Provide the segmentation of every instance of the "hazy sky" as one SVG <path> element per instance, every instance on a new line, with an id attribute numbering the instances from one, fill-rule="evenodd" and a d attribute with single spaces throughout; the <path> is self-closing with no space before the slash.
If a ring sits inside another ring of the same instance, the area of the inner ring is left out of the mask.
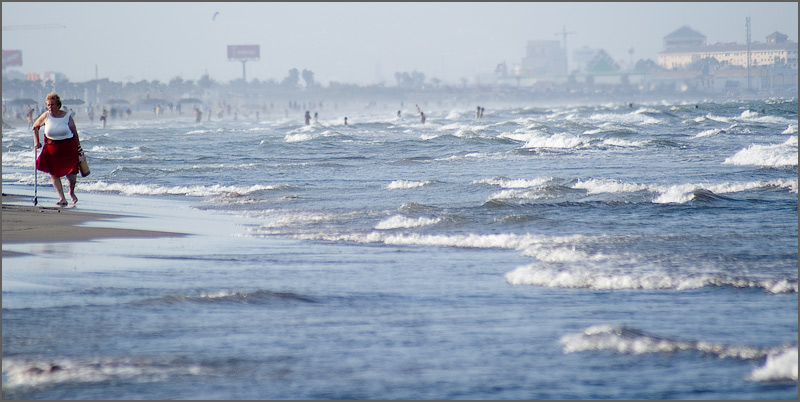
<path id="1" fill-rule="evenodd" d="M 178 3 L 2 2 L 2 49 L 22 51 L 23 66 L 11 69 L 22 72 L 63 72 L 73 83 L 94 79 L 96 67 L 99 77 L 122 82 L 148 80 L 167 82 L 176 76 L 195 81 L 207 72 L 213 80 L 225 82 L 242 77 L 242 62 L 227 60 L 227 45 L 260 45 L 261 60 L 246 63 L 247 79 L 282 80 L 292 68 L 312 70 L 317 81 L 325 85 L 332 81 L 362 84 L 382 82 L 396 86 L 395 73 L 417 71 L 451 84 L 466 79 L 472 83 L 478 74 L 491 73 L 500 61 L 511 67 L 521 63 L 528 40 L 563 40 L 562 30 L 566 27 L 568 52 L 581 47 L 602 48 L 625 67 L 631 59 L 628 49 L 634 48 L 633 60 L 653 58 L 663 49 L 663 37 L 685 24 L 707 36 L 707 42 L 746 42 L 745 18 L 751 17 L 752 41 L 764 41 L 766 36 L 778 30 L 797 42 L 798 29 L 798 2 L 620 3 L 531 2 L 361 3 L 241 3 L 185 2 Z M 67 28 L 11 30 L 6 27 L 61 23 Z"/>

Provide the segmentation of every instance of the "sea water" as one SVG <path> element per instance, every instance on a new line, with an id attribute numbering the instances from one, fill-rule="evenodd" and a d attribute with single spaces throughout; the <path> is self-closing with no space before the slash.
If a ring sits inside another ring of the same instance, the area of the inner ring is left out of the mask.
<path id="1" fill-rule="evenodd" d="M 320 109 L 320 120 L 305 126 L 300 111 L 293 115 L 226 115 L 197 123 L 187 114 L 110 121 L 106 129 L 79 117 L 78 125 L 93 174 L 78 181 L 79 210 L 128 214 L 112 222 L 88 223 L 192 233 L 185 237 L 3 246 L 28 255 L 3 259 L 3 398 L 37 399 L 796 399 L 798 395 L 798 202 L 797 99 L 543 106 L 511 105 L 487 107 L 483 118 L 475 118 L 474 107 L 426 107 L 427 121 L 422 125 L 413 110 L 362 108 L 344 110 Z M 3 192 L 31 195 L 33 188 L 31 133 L 24 128 L 3 130 Z M 55 203 L 49 180 L 39 175 L 39 203 Z"/>

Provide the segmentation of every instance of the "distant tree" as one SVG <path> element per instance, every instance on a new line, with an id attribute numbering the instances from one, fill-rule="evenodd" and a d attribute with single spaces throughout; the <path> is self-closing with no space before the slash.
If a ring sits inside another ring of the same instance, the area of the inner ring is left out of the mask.
<path id="1" fill-rule="evenodd" d="M 184 81 L 181 77 L 177 76 L 176 76 L 170 80 L 168 85 L 172 88 L 174 88 L 178 89 L 182 87 Z"/>
<path id="2" fill-rule="evenodd" d="M 716 58 L 710 57 L 706 57 L 693 62 L 686 67 L 687 70 L 693 70 L 702 71 L 706 74 L 710 71 L 716 70 L 720 69 L 721 64 Z"/>
<path id="3" fill-rule="evenodd" d="M 425 77 L 424 73 L 418 72 L 415 69 L 411 74 L 412 82 L 412 86 L 415 88 L 419 88 L 423 87 L 425 81 Z"/>
<path id="4" fill-rule="evenodd" d="M 316 86 L 315 80 L 314 78 L 314 74 L 311 70 L 304 69 L 302 72 L 302 77 L 305 82 L 307 88 L 311 88 L 315 86 Z"/>
<path id="5" fill-rule="evenodd" d="M 400 73 L 402 72 L 396 72 L 395 74 L 395 78 L 397 82 L 398 87 L 407 87 L 408 85 L 408 81 L 410 81 L 410 77 L 408 73 L 406 72 Z"/>
<path id="6" fill-rule="evenodd" d="M 396 72 L 395 75 L 398 85 L 398 87 L 405 88 L 409 88 L 414 89 L 423 87 L 425 79 L 424 73 L 419 72 L 415 70 L 410 73 L 406 72 Z"/>
<path id="7" fill-rule="evenodd" d="M 296 88 L 299 84 L 299 79 L 300 73 L 297 68 L 292 68 L 294 69 L 289 70 L 288 75 L 281 83 L 282 86 L 289 88 Z"/>
<path id="8" fill-rule="evenodd" d="M 201 76 L 197 83 L 198 87 L 205 89 L 207 89 L 213 87 L 215 83 L 214 80 L 212 80 L 208 74 L 203 74 L 205 75 Z"/>

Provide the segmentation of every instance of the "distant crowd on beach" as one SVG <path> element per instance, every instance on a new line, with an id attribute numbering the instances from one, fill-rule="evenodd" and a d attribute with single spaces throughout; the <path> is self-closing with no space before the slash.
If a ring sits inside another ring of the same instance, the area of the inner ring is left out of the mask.
<path id="1" fill-rule="evenodd" d="M 181 102 L 176 103 L 170 102 L 145 105 L 139 104 L 133 106 L 117 103 L 98 107 L 92 104 L 76 108 L 72 105 L 66 105 L 62 107 L 78 119 L 87 119 L 94 124 L 96 117 L 104 129 L 111 121 L 120 120 L 129 120 L 134 116 L 138 119 L 142 119 L 183 116 L 183 106 L 191 105 L 191 115 L 196 123 L 227 118 L 238 120 L 240 116 L 240 109 L 232 104 L 222 101 L 213 106 L 198 101 L 197 103 Z M 30 128 L 35 117 L 40 115 L 47 109 L 43 106 L 21 105 L 9 105 L 3 104 L 3 127 L 10 127 L 7 123 L 17 127 L 27 120 L 27 126 Z M 283 117 L 290 118 L 294 111 L 303 111 L 302 118 L 305 125 L 318 124 L 321 116 L 320 112 L 324 110 L 322 102 L 302 103 L 295 101 L 289 101 L 283 109 Z M 276 107 L 274 103 L 265 104 L 258 110 L 251 107 L 241 111 L 242 117 L 246 119 L 254 118 L 257 122 L 263 117 L 276 117 Z M 428 117 L 418 104 L 415 104 L 417 118 L 423 126 L 426 122 Z M 477 105 L 474 118 L 483 118 L 486 109 Z M 340 123 L 345 126 L 352 125 L 352 120 L 344 115 Z M 396 119 L 403 119 L 403 102 L 396 112 Z M 334 104 L 334 110 L 338 110 L 338 105 Z M 371 104 L 367 108 L 378 106 Z"/>

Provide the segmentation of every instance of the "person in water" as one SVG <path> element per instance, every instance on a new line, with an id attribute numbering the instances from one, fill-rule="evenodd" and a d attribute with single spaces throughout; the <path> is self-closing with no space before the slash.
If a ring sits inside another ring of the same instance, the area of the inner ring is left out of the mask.
<path id="1" fill-rule="evenodd" d="M 55 93 L 49 93 L 46 98 L 47 111 L 37 118 L 33 125 L 34 143 L 35 148 L 38 149 L 42 147 L 39 134 L 40 129 L 44 126 L 44 146 L 41 153 L 36 162 L 36 169 L 50 174 L 53 186 L 59 198 L 57 205 L 64 206 L 68 204 L 65 197 L 61 177 L 67 176 L 69 184 L 69 194 L 74 205 L 78 200 L 75 191 L 78 169 L 78 161 L 81 148 L 77 129 L 73 119 L 71 113 L 61 109 L 62 105 L 59 95 Z"/>
<path id="2" fill-rule="evenodd" d="M 105 129 L 106 127 L 106 122 L 108 118 L 108 111 L 104 108 L 103 107 L 100 117 L 100 119 L 102 123 L 102 128 Z"/>

